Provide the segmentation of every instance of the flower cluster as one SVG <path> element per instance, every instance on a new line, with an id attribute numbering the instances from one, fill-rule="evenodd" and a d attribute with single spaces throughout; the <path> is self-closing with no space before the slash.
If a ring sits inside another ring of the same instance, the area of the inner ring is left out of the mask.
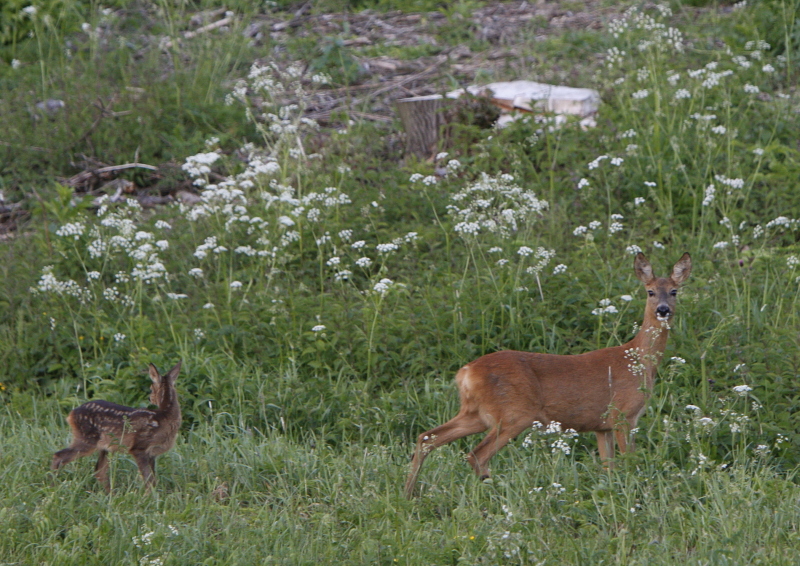
<path id="1" fill-rule="evenodd" d="M 523 439 L 522 448 L 532 448 L 535 443 L 535 437 L 552 437 L 548 440 L 544 439 L 553 454 L 560 453 L 567 455 L 571 454 L 572 448 L 569 442 L 573 442 L 577 439 L 578 433 L 572 428 L 562 429 L 561 423 L 552 420 L 547 426 L 537 420 L 532 423 L 532 431 Z"/>
<path id="2" fill-rule="evenodd" d="M 592 310 L 591 314 L 595 315 L 599 315 L 607 313 L 612 314 L 617 313 L 618 309 L 614 306 L 609 298 L 605 298 L 599 301 L 600 306 Z"/>
<path id="3" fill-rule="evenodd" d="M 493 177 L 483 173 L 480 179 L 452 196 L 454 204 L 448 205 L 447 210 L 457 221 L 454 230 L 463 236 L 476 236 L 483 231 L 497 234 L 504 238 L 535 221 L 548 208 L 548 203 L 537 198 L 533 192 L 524 190 L 515 184 L 512 176 L 505 174 Z"/>
<path id="4" fill-rule="evenodd" d="M 684 49 L 682 33 L 677 28 L 669 27 L 649 14 L 643 12 L 635 7 L 631 7 L 623 13 L 621 17 L 612 21 L 609 25 L 609 31 L 616 38 L 625 35 L 631 35 L 637 40 L 636 47 L 637 51 L 646 51 L 652 47 L 661 52 L 674 52 L 681 53 Z M 665 18 L 671 16 L 671 10 L 664 4 L 655 5 L 659 18 Z"/>

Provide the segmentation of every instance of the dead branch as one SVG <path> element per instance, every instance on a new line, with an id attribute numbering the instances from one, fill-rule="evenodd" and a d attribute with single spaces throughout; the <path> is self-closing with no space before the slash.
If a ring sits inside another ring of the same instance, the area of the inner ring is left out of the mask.
<path id="1" fill-rule="evenodd" d="M 76 187 L 84 184 L 94 177 L 100 177 L 106 174 L 136 168 L 141 168 L 156 171 L 158 168 L 154 166 L 140 163 L 129 163 L 127 164 L 110 166 L 84 171 L 70 178 L 64 184 L 67 186 Z"/>
<path id="2" fill-rule="evenodd" d="M 184 32 L 183 37 L 186 39 L 190 39 L 200 34 L 204 33 L 229 25 L 233 23 L 234 19 L 233 17 L 227 17 L 207 25 L 201 27 L 194 31 L 190 31 Z"/>

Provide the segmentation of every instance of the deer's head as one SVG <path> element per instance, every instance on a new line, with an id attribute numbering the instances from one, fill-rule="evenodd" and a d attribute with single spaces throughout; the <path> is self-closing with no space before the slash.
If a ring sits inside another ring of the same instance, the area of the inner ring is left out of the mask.
<path id="1" fill-rule="evenodd" d="M 634 268 L 636 276 L 644 285 L 648 295 L 647 300 L 647 313 L 653 313 L 658 320 L 667 321 L 674 314 L 677 294 L 682 283 L 689 277 L 691 270 L 691 259 L 689 254 L 685 253 L 674 266 L 671 275 L 667 277 L 655 277 L 650 263 L 642 253 L 638 253 L 634 262 Z"/>
<path id="2" fill-rule="evenodd" d="M 167 397 L 167 393 L 174 390 L 175 382 L 181 369 L 181 362 L 179 362 L 168 372 L 163 377 L 152 363 L 149 366 L 149 374 L 152 381 L 151 387 L 150 402 L 154 405 L 161 407 Z"/>

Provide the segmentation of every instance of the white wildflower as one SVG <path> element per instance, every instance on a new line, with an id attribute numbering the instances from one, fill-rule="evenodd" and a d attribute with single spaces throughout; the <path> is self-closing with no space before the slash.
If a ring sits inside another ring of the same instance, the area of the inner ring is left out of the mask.
<path id="1" fill-rule="evenodd" d="M 379 253 L 389 253 L 395 251 L 399 249 L 398 245 L 394 243 L 385 243 L 383 244 L 377 244 L 376 248 Z"/>
<path id="2" fill-rule="evenodd" d="M 386 294 L 389 289 L 394 283 L 393 281 L 387 278 L 383 278 L 377 283 L 373 286 L 373 290 L 382 296 Z"/>

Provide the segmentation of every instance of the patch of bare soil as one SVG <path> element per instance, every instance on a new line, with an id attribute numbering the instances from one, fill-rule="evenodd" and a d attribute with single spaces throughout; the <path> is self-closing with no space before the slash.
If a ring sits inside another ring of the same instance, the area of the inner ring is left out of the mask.
<path id="1" fill-rule="evenodd" d="M 339 13 L 311 15 L 307 13 L 309 4 L 304 5 L 291 18 L 283 19 L 277 16 L 265 16 L 249 26 L 246 31 L 256 42 L 263 41 L 267 35 L 278 44 L 286 43 L 292 37 L 339 37 L 358 62 L 361 72 L 357 81 L 347 87 L 320 92 L 308 108 L 309 116 L 324 124 L 335 111 L 347 108 L 349 116 L 365 119 L 392 121 L 394 101 L 400 98 L 440 93 L 453 88 L 453 79 L 463 85 L 474 83 L 478 74 L 507 65 L 521 70 L 537 64 L 536 58 L 523 52 L 520 46 L 569 30 L 601 29 L 605 22 L 621 14 L 618 8 L 601 7 L 599 2 L 591 0 L 581 4 L 580 9 L 565 9 L 560 2 L 530 2 L 494 3 L 476 10 L 468 18 L 457 14 L 449 17 L 439 12 L 417 13 L 363 11 L 356 14 Z M 373 46 L 382 46 L 388 51 L 429 45 L 436 54 L 410 59 L 387 56 L 362 56 L 358 54 Z M 453 45 L 444 45 L 441 38 L 447 28 L 456 28 L 468 38 Z M 468 44 L 488 45 L 486 49 L 473 51 Z"/>

